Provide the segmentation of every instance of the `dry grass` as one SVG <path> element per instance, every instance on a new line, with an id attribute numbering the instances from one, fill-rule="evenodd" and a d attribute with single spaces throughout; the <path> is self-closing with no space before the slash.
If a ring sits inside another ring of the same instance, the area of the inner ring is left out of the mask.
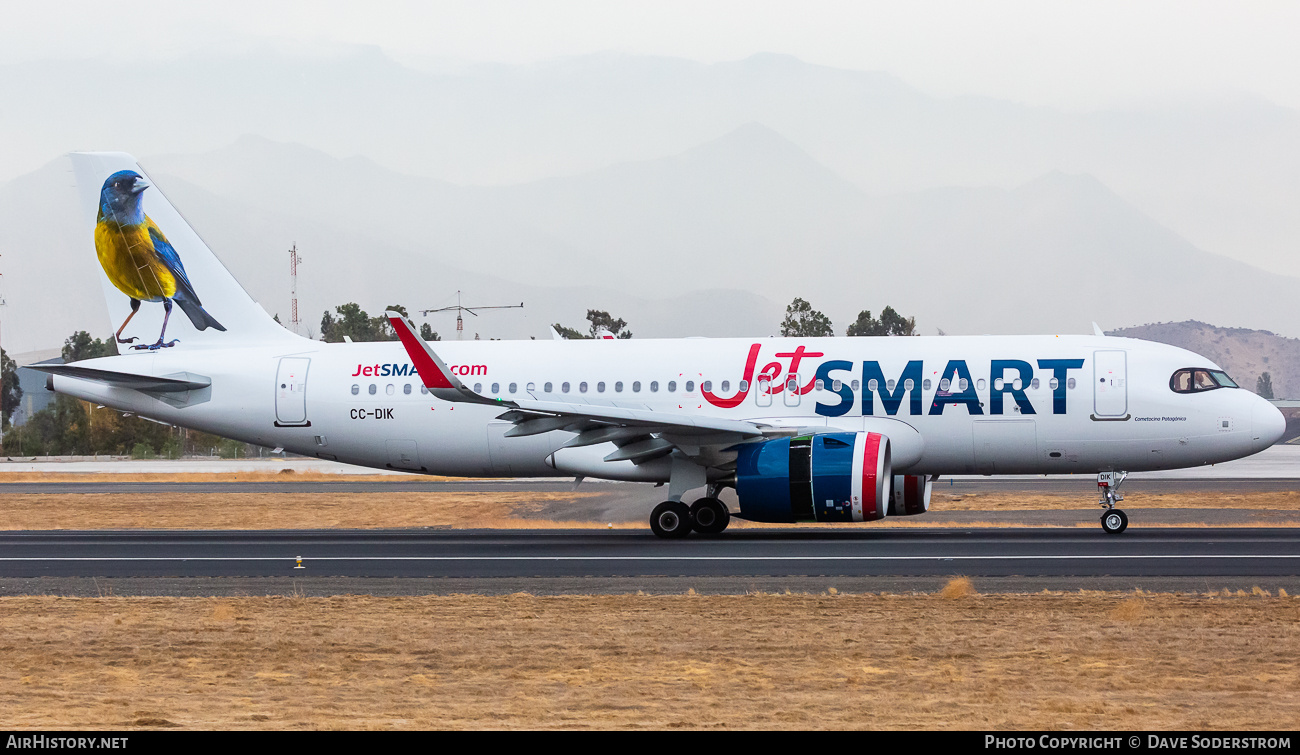
<path id="1" fill-rule="evenodd" d="M 1014 492 L 947 494 L 939 486 L 932 495 L 932 511 L 1011 511 L 1076 509 L 1094 505 L 1098 498 L 1092 489 L 1083 488 L 1080 494 L 1042 494 Z M 1236 493 L 1216 491 L 1172 494 L 1160 493 L 1135 493 L 1131 495 L 1132 508 L 1145 509 L 1178 508 L 1213 509 L 1260 509 L 1300 511 L 1300 490 Z"/>
<path id="2" fill-rule="evenodd" d="M 1241 597 L 1098 593 L 978 595 L 948 601 L 936 595 L 508 596 L 273 598 L 0 598 L 0 720 L 11 728 L 119 727 L 252 728 L 787 728 L 1272 729 L 1300 719 L 1300 671 L 1293 650 L 1300 645 L 1300 599 L 1245 595 Z"/>
<path id="3" fill-rule="evenodd" d="M 538 509 L 550 501 L 579 499 L 600 494 L 592 492 L 529 492 L 449 493 L 405 492 L 399 490 L 382 494 L 224 493 L 101 494 L 95 493 L 62 496 L 17 494 L 0 497 L 0 530 L 85 529 L 277 529 L 423 527 L 503 528 L 605 527 L 601 524 L 522 519 L 517 514 Z M 615 526 L 646 526 L 641 523 Z"/>
<path id="4" fill-rule="evenodd" d="M 969 577 L 961 576 L 952 579 L 946 584 L 939 593 L 940 597 L 947 600 L 956 600 L 974 595 L 975 591 L 972 582 Z"/>
<path id="5" fill-rule="evenodd" d="M 379 474 L 351 475 L 308 471 L 302 472 L 286 467 L 278 471 L 217 473 L 211 472 L 181 473 L 70 473 L 48 472 L 0 472 L 0 483 L 41 482 L 54 483 L 125 482 L 274 482 L 300 481 L 359 482 L 380 482 L 391 483 L 455 480 L 473 480 L 482 478 L 457 478 L 416 474 Z"/>

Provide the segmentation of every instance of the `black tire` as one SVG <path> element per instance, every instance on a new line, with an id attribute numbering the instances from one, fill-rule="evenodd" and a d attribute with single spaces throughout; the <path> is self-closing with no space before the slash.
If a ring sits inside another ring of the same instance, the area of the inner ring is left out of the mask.
<path id="1" fill-rule="evenodd" d="M 1103 530 L 1108 534 L 1112 534 L 1116 535 L 1124 532 L 1128 525 L 1128 520 L 1126 514 L 1121 510 L 1115 508 L 1104 513 L 1101 520 Z"/>
<path id="2" fill-rule="evenodd" d="M 665 501 L 654 508 L 650 518 L 650 526 L 656 536 L 668 539 L 677 539 L 686 537 L 691 531 L 693 527 L 690 510 L 687 505 L 678 501 Z"/>
<path id="3" fill-rule="evenodd" d="M 691 505 L 690 510 L 694 529 L 701 534 L 710 535 L 719 534 L 727 528 L 730 518 L 729 510 L 723 502 L 715 498 L 706 497 L 697 500 Z"/>

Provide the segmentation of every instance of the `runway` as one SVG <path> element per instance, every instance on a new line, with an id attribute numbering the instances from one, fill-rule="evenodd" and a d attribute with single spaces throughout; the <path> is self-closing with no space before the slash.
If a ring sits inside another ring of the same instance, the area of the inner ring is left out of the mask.
<path id="1" fill-rule="evenodd" d="M 1300 529 L 1202 528 L 1133 530 L 1115 538 L 1094 530 L 1006 529 L 844 530 L 736 530 L 719 537 L 662 541 L 643 531 L 561 530 L 476 531 L 453 530 L 165 532 L 24 532 L 0 534 L 0 578 L 71 577 L 148 578 L 211 577 L 318 577 L 491 579 L 514 578 L 644 578 L 648 587 L 658 578 L 825 577 L 897 577 L 959 574 L 994 577 L 1292 577 L 1300 573 Z"/>

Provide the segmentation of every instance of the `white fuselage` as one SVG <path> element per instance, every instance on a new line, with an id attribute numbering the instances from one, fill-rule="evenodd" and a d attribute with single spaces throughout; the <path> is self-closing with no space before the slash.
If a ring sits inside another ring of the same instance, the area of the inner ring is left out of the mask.
<path id="1" fill-rule="evenodd" d="M 676 415 L 703 415 L 812 429 L 875 430 L 897 439 L 895 472 L 914 474 L 1003 473 L 1092 473 L 1109 469 L 1146 470 L 1188 467 L 1231 460 L 1260 451 L 1281 436 L 1283 420 L 1275 408 L 1249 391 L 1227 388 L 1183 394 L 1172 391 L 1169 378 L 1180 368 L 1218 369 L 1205 358 L 1171 346 L 1129 339 L 1093 336 L 986 336 L 978 337 L 697 339 L 646 340 L 438 342 L 437 352 L 464 383 L 485 395 L 644 409 Z M 555 453 L 574 434 L 560 430 L 524 437 L 505 437 L 510 424 L 496 419 L 506 408 L 444 401 L 426 394 L 400 342 L 332 344 L 285 336 L 270 343 L 228 348 L 166 349 L 78 363 L 151 376 L 202 375 L 211 387 L 166 397 L 60 375 L 53 379 L 57 391 L 140 415 L 261 445 L 359 465 L 455 476 L 597 475 L 610 444 Z M 612 479 L 659 479 L 622 473 L 609 466 Z"/>

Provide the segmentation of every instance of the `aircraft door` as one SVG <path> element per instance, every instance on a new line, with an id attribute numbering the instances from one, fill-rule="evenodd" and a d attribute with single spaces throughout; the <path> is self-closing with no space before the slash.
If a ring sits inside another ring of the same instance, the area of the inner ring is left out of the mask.
<path id="1" fill-rule="evenodd" d="M 1126 359 L 1126 352 L 1121 350 L 1094 351 L 1094 417 L 1099 418 L 1119 418 L 1127 414 Z"/>
<path id="2" fill-rule="evenodd" d="M 299 426 L 309 427 L 311 423 L 307 418 L 306 401 L 306 383 L 310 359 L 297 357 L 285 357 L 280 359 L 276 377 L 275 407 L 276 411 L 276 426 L 283 427 Z"/>
<path id="3" fill-rule="evenodd" d="M 762 407 L 767 407 L 772 405 L 771 380 L 767 374 L 761 374 L 756 378 L 755 395 L 755 405 Z"/>

